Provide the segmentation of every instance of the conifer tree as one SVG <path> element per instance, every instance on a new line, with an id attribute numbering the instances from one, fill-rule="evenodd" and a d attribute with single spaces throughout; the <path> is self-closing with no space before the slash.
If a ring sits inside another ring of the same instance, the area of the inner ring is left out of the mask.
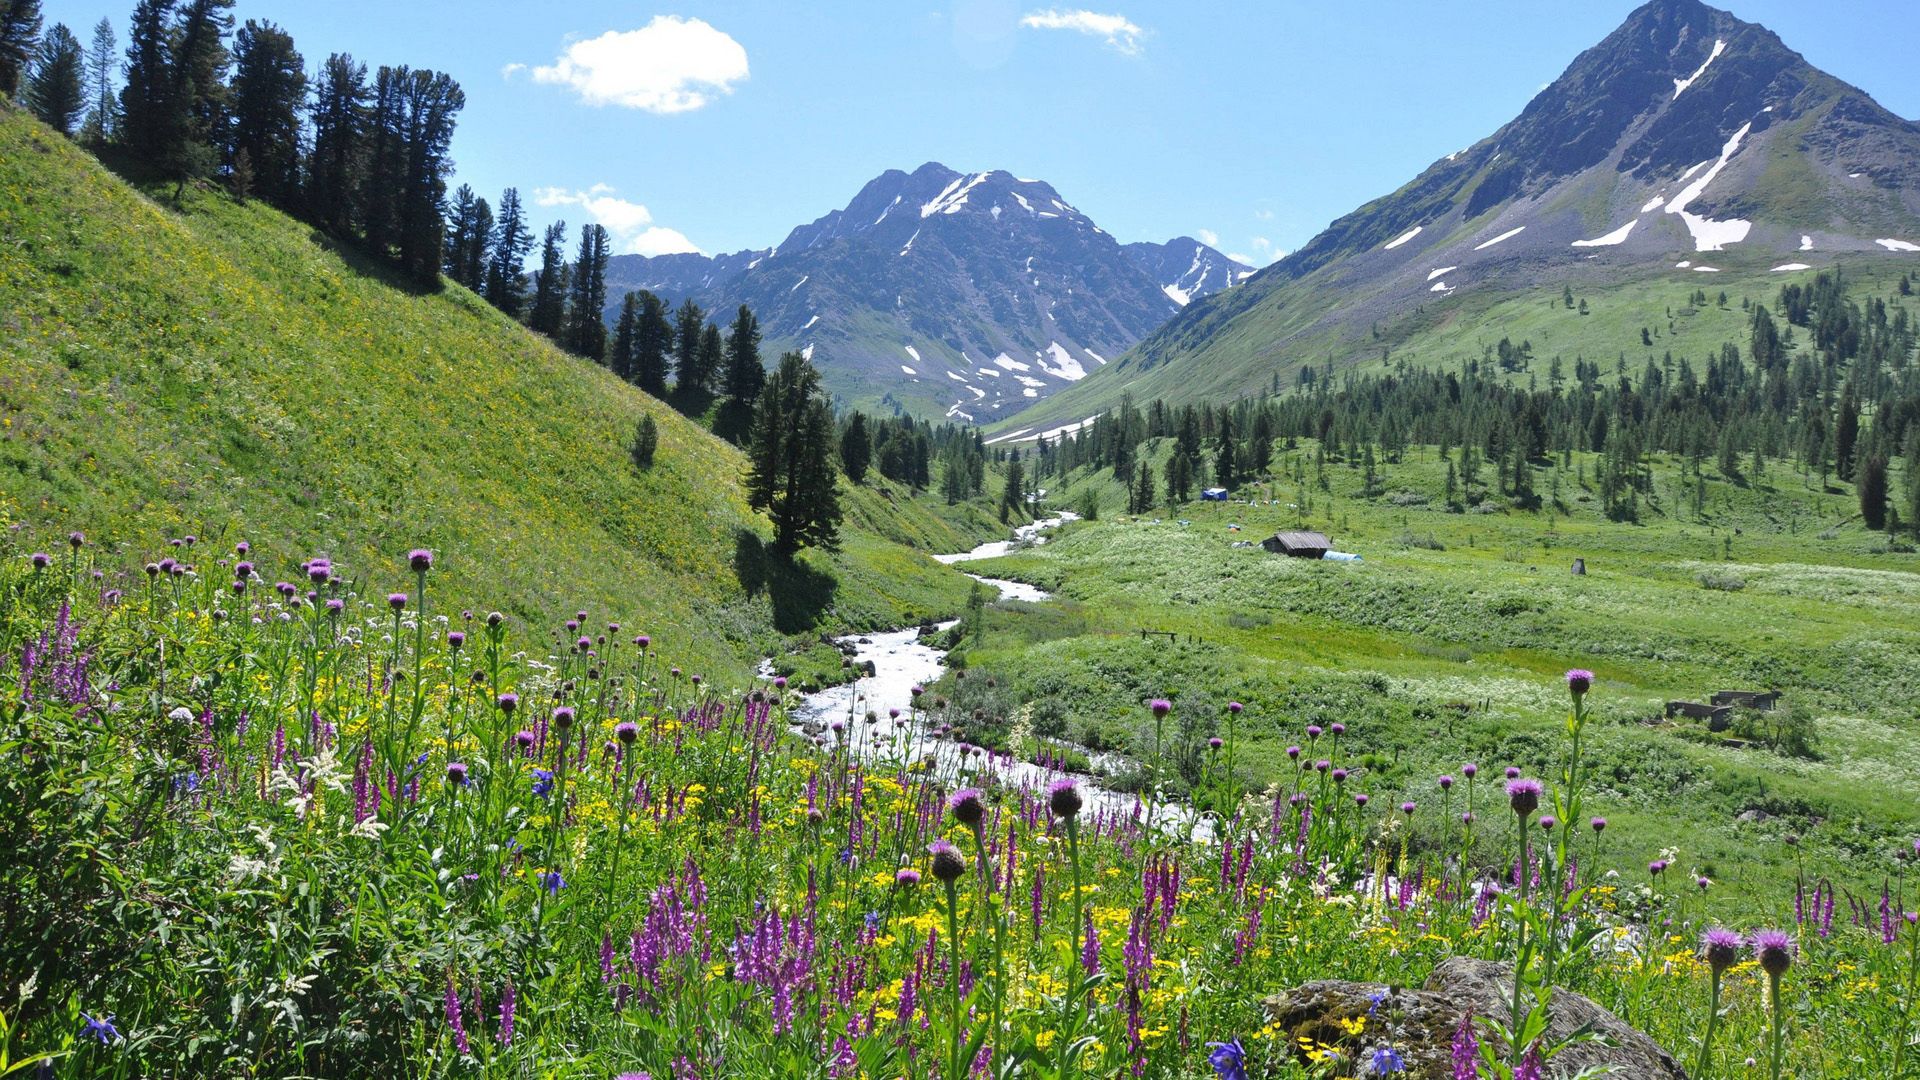
<path id="1" fill-rule="evenodd" d="M 1129 493 L 1129 514 L 1144 514 L 1152 509 L 1156 501 L 1156 495 L 1152 470 L 1144 466 L 1136 469 L 1136 481 Z"/>
<path id="2" fill-rule="evenodd" d="M 1867 527 L 1876 531 L 1887 527 L 1888 460 L 1877 452 L 1867 456 L 1859 471 L 1858 496 L 1863 520 Z"/>
<path id="3" fill-rule="evenodd" d="M 636 293 L 629 291 L 623 297 L 608 357 L 608 367 L 617 377 L 630 382 L 634 380 L 634 357 L 639 321 L 640 303 Z"/>
<path id="4" fill-rule="evenodd" d="M 39 0 L 0 0 L 0 94 L 15 98 L 19 96 L 28 67 L 39 45 L 41 16 Z"/>
<path id="5" fill-rule="evenodd" d="M 1165 465 L 1166 494 L 1170 504 L 1180 504 L 1191 500 L 1195 468 L 1194 458 L 1185 450 L 1177 445 Z"/>
<path id="6" fill-rule="evenodd" d="M 833 424 L 818 371 L 799 353 L 787 352 L 763 391 L 753 421 L 747 486 L 750 506 L 768 512 L 775 526 L 774 551 L 789 556 L 803 546 L 836 547 L 841 512 L 837 491 L 837 473 L 833 461 Z"/>
<path id="7" fill-rule="evenodd" d="M 301 112 L 306 103 L 307 85 L 304 62 L 290 35 L 272 23 L 260 23 L 249 19 L 236 34 L 233 52 L 234 73 L 231 90 L 230 164 L 244 151 L 253 173 L 253 187 L 265 200 L 283 208 L 294 208 L 300 192 L 300 166 Z"/>
<path id="8" fill-rule="evenodd" d="M 1217 427 L 1215 461 L 1216 482 L 1219 486 L 1230 490 L 1237 486 L 1239 478 L 1234 430 L 1230 412 L 1223 410 Z"/>
<path id="9" fill-rule="evenodd" d="M 1008 461 L 999 509 L 1000 519 L 1004 522 L 1012 515 L 1022 515 L 1025 502 L 1025 484 L 1024 467 L 1017 451 Z"/>
<path id="10" fill-rule="evenodd" d="M 1860 409 L 1850 383 L 1839 404 L 1834 429 L 1833 444 L 1836 473 L 1842 481 L 1852 481 L 1855 472 L 1854 459 L 1859 436 Z"/>
<path id="11" fill-rule="evenodd" d="M 643 471 L 652 468 L 658 445 L 658 430 L 655 422 L 650 414 L 642 417 L 638 424 L 634 443 L 631 449 L 631 457 L 636 467 Z"/>
<path id="12" fill-rule="evenodd" d="M 633 358 L 633 381 L 644 391 L 657 397 L 666 396 L 670 353 L 673 340 L 673 327 L 668 320 L 665 302 L 651 291 L 642 290 L 639 294 L 639 304 Z"/>
<path id="13" fill-rule="evenodd" d="M 117 108 L 114 79 L 119 65 L 116 56 L 117 40 L 110 20 L 104 17 L 95 25 L 85 62 L 88 95 L 90 103 L 88 116 L 81 135 L 89 143 L 100 144 L 113 137 L 117 129 Z"/>
<path id="14" fill-rule="evenodd" d="M 871 461 L 872 445 L 865 414 L 854 412 L 841 436 L 840 455 L 843 470 L 850 481 L 855 484 L 862 483 Z"/>
<path id="15" fill-rule="evenodd" d="M 532 237 L 517 188 L 507 187 L 502 194 L 497 219 L 493 231 L 488 258 L 485 287 L 488 301 L 511 318 L 519 318 L 525 305 L 524 261 L 532 246 Z"/>
<path id="16" fill-rule="evenodd" d="M 705 313 L 690 299 L 685 299 L 676 311 L 674 321 L 674 346 L 677 389 L 682 394 L 696 393 L 708 390 L 710 383 L 710 373 L 701 369 L 701 341 L 705 324 Z"/>
<path id="17" fill-rule="evenodd" d="M 761 336 L 756 318 L 748 307 L 741 304 L 725 342 L 725 356 L 726 368 L 725 389 L 728 396 L 737 402 L 749 406 L 756 400 L 765 382 L 765 371 L 760 358 L 759 348 Z"/>
<path id="18" fill-rule="evenodd" d="M 597 223 L 582 227 L 578 254 L 574 265 L 570 286 L 567 346 L 578 355 L 597 360 L 605 358 L 607 337 L 604 315 L 606 296 L 605 275 L 610 255 L 610 238 L 606 229 Z"/>
<path id="19" fill-rule="evenodd" d="M 86 108 L 83 81 L 84 52 L 79 41 L 65 25 L 57 23 L 49 29 L 40 45 L 31 71 L 27 78 L 24 97 L 33 114 L 44 123 L 65 135 L 73 135 Z"/>
<path id="20" fill-rule="evenodd" d="M 564 257 L 565 221 L 557 221 L 547 228 L 543 237 L 540 266 L 535 276 L 535 289 L 528 325 L 536 331 L 558 338 L 563 328 L 568 269 Z"/>
<path id="21" fill-rule="evenodd" d="M 320 70 L 308 116 L 313 128 L 312 146 L 307 165 L 306 212 L 319 227 L 337 237 L 351 236 L 360 226 L 359 197 L 363 188 L 369 96 L 366 67 L 344 53 L 331 54 Z"/>

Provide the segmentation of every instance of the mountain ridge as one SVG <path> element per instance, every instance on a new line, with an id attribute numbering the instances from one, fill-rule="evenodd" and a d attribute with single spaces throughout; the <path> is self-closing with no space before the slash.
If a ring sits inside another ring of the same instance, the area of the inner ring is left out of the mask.
<path id="1" fill-rule="evenodd" d="M 1771 31 L 1695 0 L 1654 0 L 1635 11 L 1493 134 L 1431 164 L 1400 188 L 1338 218 L 1301 248 L 1231 291 L 1192 303 L 1098 376 L 1001 425 L 1037 428 L 1101 411 L 1129 387 L 1182 400 L 1197 394 L 1245 394 L 1328 358 L 1377 356 L 1376 335 L 1392 324 L 1457 307 L 1459 290 L 1519 290 L 1546 280 L 1574 285 L 1663 276 L 1677 280 L 1725 271 L 1766 272 L 1920 253 L 1920 125 L 1894 115 L 1859 89 L 1812 66 Z M 1180 371 L 1137 384 L 1170 364 Z"/>

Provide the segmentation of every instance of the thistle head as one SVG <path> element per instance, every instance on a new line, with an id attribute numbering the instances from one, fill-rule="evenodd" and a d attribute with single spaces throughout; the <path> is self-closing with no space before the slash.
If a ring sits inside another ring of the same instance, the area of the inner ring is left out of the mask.
<path id="1" fill-rule="evenodd" d="M 1053 816 L 1061 820 L 1073 820 L 1083 807 L 1082 797 L 1075 782 L 1071 779 L 1064 778 L 1054 781 L 1049 787 L 1049 807 Z"/>
<path id="2" fill-rule="evenodd" d="M 928 850 L 932 858 L 931 868 L 936 879 L 945 884 L 951 884 L 964 875 L 966 867 L 958 849 L 942 838 L 930 844 Z"/>
<path id="3" fill-rule="evenodd" d="M 1523 819 L 1538 809 L 1544 789 L 1540 781 L 1528 778 L 1515 778 L 1508 783 L 1506 789 L 1512 810 Z"/>
<path id="4" fill-rule="evenodd" d="M 408 554 L 407 558 L 410 569 L 417 574 L 423 574 L 431 568 L 433 563 L 433 555 L 431 551 L 423 548 L 411 550 Z"/>
<path id="5" fill-rule="evenodd" d="M 948 799 L 948 808 L 957 821 L 972 828 L 977 828 L 983 823 L 985 816 L 985 805 L 982 793 L 977 788 L 964 788 L 954 792 Z"/>
<path id="6" fill-rule="evenodd" d="M 1750 940 L 1753 952 L 1761 967 L 1768 975 L 1776 977 L 1783 975 L 1791 968 L 1793 961 L 1793 941 L 1785 931 L 1767 929 L 1754 932 Z"/>
<path id="7" fill-rule="evenodd" d="M 1702 938 L 1702 957 L 1715 974 L 1722 973 L 1737 962 L 1742 942 L 1741 934 L 1723 927 L 1712 927 L 1705 931 Z"/>
<path id="8" fill-rule="evenodd" d="M 1594 680 L 1593 672 L 1583 669 L 1572 669 L 1566 672 L 1565 677 L 1569 690 L 1575 698 L 1579 698 L 1588 692 Z"/>

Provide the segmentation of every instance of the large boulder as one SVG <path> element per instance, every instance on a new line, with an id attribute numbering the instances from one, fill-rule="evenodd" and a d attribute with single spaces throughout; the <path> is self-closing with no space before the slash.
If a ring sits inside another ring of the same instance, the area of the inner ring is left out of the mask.
<path id="1" fill-rule="evenodd" d="M 1453 1036 L 1469 1009 L 1475 1016 L 1507 1017 L 1513 981 L 1512 966 L 1466 957 L 1452 957 L 1435 968 L 1422 989 L 1339 980 L 1320 980 L 1287 990 L 1266 999 L 1268 1021 L 1280 1025 L 1297 1053 L 1305 1046 L 1332 1046 L 1367 1069 L 1374 1048 L 1390 1045 L 1401 1056 L 1407 1080 L 1451 1080 Z M 1589 1067 L 1604 1066 L 1611 1080 L 1685 1080 L 1686 1073 L 1665 1049 L 1590 999 L 1568 990 L 1555 990 L 1549 1010 L 1548 1041 L 1558 1043 L 1584 1028 L 1602 1037 L 1570 1046 L 1552 1060 L 1548 1072 L 1551 1077 L 1570 1077 Z"/>

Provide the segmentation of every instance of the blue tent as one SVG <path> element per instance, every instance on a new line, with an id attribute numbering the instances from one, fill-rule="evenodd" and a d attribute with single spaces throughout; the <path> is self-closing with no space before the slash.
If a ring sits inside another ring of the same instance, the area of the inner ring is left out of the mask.
<path id="1" fill-rule="evenodd" d="M 1203 500 L 1210 501 L 1227 501 L 1228 491 L 1223 488 L 1216 487 L 1203 490 L 1202 495 Z"/>

